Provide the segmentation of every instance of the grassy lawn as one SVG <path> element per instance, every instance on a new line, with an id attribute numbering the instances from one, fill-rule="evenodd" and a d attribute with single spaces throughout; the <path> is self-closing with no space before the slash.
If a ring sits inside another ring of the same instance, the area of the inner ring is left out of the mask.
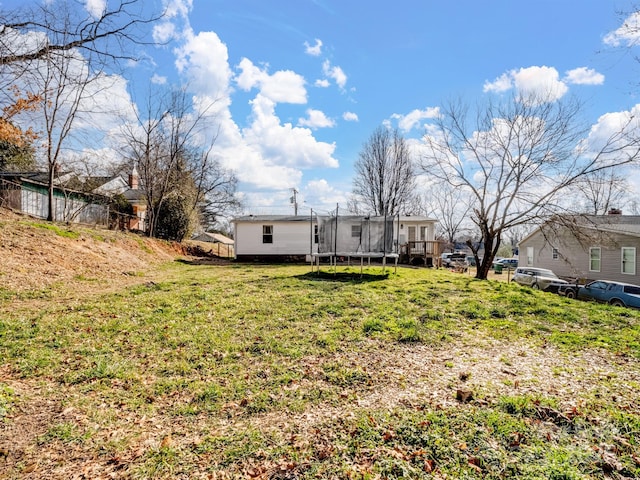
<path id="1" fill-rule="evenodd" d="M 72 294 L 61 284 L 42 291 L 13 292 L 0 286 L 0 478 L 388 478 L 577 479 L 640 478 L 640 312 L 570 300 L 501 281 L 478 281 L 466 275 L 428 269 L 366 270 L 339 268 L 338 274 L 311 274 L 308 266 L 202 265 L 174 262 L 132 286 L 105 293 Z"/>

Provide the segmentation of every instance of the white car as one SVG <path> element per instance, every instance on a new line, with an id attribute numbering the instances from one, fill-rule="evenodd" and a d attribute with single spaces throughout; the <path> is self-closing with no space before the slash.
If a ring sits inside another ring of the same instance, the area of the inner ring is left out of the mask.
<path id="1" fill-rule="evenodd" d="M 560 285 L 564 285 L 568 283 L 567 281 L 561 279 L 550 270 L 548 269 L 529 267 L 517 267 L 511 280 L 521 285 L 527 286 L 544 291 L 557 292 Z"/>
<path id="2" fill-rule="evenodd" d="M 457 252 L 446 252 L 441 255 L 442 267 L 450 267 L 456 264 L 461 264 L 466 262 L 466 254 Z"/>

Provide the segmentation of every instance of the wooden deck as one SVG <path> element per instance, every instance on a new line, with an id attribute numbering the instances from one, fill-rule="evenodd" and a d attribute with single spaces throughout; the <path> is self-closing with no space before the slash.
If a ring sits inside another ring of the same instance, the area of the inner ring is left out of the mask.
<path id="1" fill-rule="evenodd" d="M 410 241 L 400 246 L 400 263 L 417 264 L 421 264 L 438 267 L 440 266 L 440 257 L 444 246 L 443 242 L 437 241 Z"/>

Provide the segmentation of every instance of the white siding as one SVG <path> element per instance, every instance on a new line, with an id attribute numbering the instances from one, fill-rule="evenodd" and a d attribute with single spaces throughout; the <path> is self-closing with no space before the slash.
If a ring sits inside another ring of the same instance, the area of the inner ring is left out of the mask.
<path id="1" fill-rule="evenodd" d="M 304 255 L 309 254 L 312 237 L 310 222 L 294 222 L 261 221 L 257 222 L 237 222 L 235 226 L 235 248 L 236 255 Z M 269 244 L 263 243 L 263 225 L 273 225 L 273 243 Z M 314 243 L 314 253 L 318 248 Z"/>

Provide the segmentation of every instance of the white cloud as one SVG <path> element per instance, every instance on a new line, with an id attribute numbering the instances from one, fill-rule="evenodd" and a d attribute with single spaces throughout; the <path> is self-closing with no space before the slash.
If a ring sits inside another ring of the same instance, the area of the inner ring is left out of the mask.
<path id="1" fill-rule="evenodd" d="M 85 4 L 85 8 L 88 13 L 94 18 L 99 18 L 105 12 L 106 8 L 106 0 L 86 0 Z"/>
<path id="2" fill-rule="evenodd" d="M 357 114 L 353 112 L 344 112 L 342 116 L 342 118 L 346 121 L 351 121 L 358 122 L 359 120 L 359 118 Z"/>
<path id="3" fill-rule="evenodd" d="M 315 210 L 322 212 L 329 211 L 335 209 L 336 204 L 346 205 L 347 201 L 348 193 L 334 188 L 324 179 L 310 180 L 303 188 L 302 193 L 304 197 L 306 205 Z"/>
<path id="4" fill-rule="evenodd" d="M 249 59 L 243 58 L 237 68 L 242 72 L 234 78 L 238 86 L 244 91 L 248 91 L 254 88 L 258 88 L 261 94 L 275 102 L 281 103 L 304 104 L 307 102 L 307 95 L 304 78 L 300 75 L 288 70 L 279 71 L 270 76 L 266 69 L 262 69 L 253 64 Z"/>
<path id="5" fill-rule="evenodd" d="M 322 52 L 322 48 L 323 42 L 319 39 L 315 39 L 315 45 L 311 45 L 307 42 L 305 40 L 304 44 L 305 48 L 305 53 L 312 56 L 320 56 Z"/>
<path id="6" fill-rule="evenodd" d="M 193 0 L 165 0 L 163 1 L 165 16 L 168 18 L 172 18 L 179 17 L 186 18 L 191 11 L 193 7 Z"/>
<path id="7" fill-rule="evenodd" d="M 329 80 L 325 79 L 317 79 L 314 84 L 316 87 L 323 88 L 327 88 L 331 85 L 330 84 Z"/>
<path id="8" fill-rule="evenodd" d="M 422 127 L 419 122 L 424 119 L 430 119 L 437 118 L 440 113 L 438 107 L 429 107 L 424 110 L 420 110 L 416 109 L 406 115 L 398 114 L 392 114 L 390 118 L 397 120 L 399 129 L 406 133 L 417 127 Z"/>
<path id="9" fill-rule="evenodd" d="M 558 100 L 564 96 L 568 90 L 568 86 L 564 82 L 560 80 L 558 71 L 554 67 L 540 66 L 533 66 L 516 70 L 512 70 L 503 74 L 492 82 L 484 82 L 483 91 L 500 93 L 514 88 L 519 98 L 524 99 L 533 97 L 550 101 Z"/>
<path id="10" fill-rule="evenodd" d="M 603 40 L 605 44 L 616 47 L 621 45 L 632 46 L 637 45 L 640 38 L 640 12 L 636 11 L 627 17 L 621 26 L 614 31 L 607 34 Z"/>
<path id="11" fill-rule="evenodd" d="M 165 44 L 172 40 L 177 40 L 181 38 L 187 37 L 192 34 L 191 28 L 189 23 L 188 16 L 192 9 L 192 0 L 163 0 L 164 17 L 158 22 L 154 26 L 152 34 L 154 41 L 161 44 Z M 182 29 L 178 29 L 178 22 L 182 22 Z"/>
<path id="12" fill-rule="evenodd" d="M 531 95 L 547 99 L 556 100 L 565 95 L 568 90 L 566 84 L 559 80 L 559 75 L 557 70 L 553 67 L 541 66 L 533 66 L 526 68 L 522 68 L 513 74 L 515 87 L 521 97 L 525 97 Z"/>
<path id="13" fill-rule="evenodd" d="M 167 77 L 158 75 L 159 74 L 154 74 L 151 78 L 151 83 L 158 85 L 165 85 L 167 82 Z"/>
<path id="14" fill-rule="evenodd" d="M 217 136 L 213 152 L 225 167 L 233 169 L 244 187 L 250 190 L 256 188 L 271 190 L 285 189 L 301 183 L 302 170 L 308 168 L 334 168 L 339 165 L 333 155 L 336 145 L 318 141 L 309 128 L 295 127 L 289 123 L 282 123 L 275 110 L 277 103 L 304 104 L 308 101 L 304 78 L 292 71 L 283 70 L 270 74 L 267 65 L 257 65 L 247 58 L 243 58 L 237 66 L 237 75 L 233 75 L 228 63 L 228 51 L 226 46 L 214 32 L 203 32 L 185 38 L 181 47 L 174 50 L 179 71 L 189 79 L 189 88 L 193 89 L 197 101 L 208 104 L 215 99 L 215 129 Z M 231 81 L 240 89 L 246 92 L 257 90 L 255 97 L 249 102 L 253 111 L 244 126 L 239 126 L 232 116 L 229 108 L 233 99 L 234 90 Z M 319 116 L 313 113 L 308 119 L 318 122 Z"/>
<path id="15" fill-rule="evenodd" d="M 347 76 L 340 67 L 336 66 L 332 66 L 328 60 L 324 60 L 322 68 L 323 68 L 323 72 L 328 78 L 333 79 L 340 88 L 344 90 L 347 80 Z"/>
<path id="16" fill-rule="evenodd" d="M 499 93 L 507 91 L 513 88 L 513 81 L 512 77 L 511 72 L 507 73 L 503 73 L 502 75 L 492 82 L 485 81 L 483 88 L 483 92 L 494 92 Z"/>
<path id="17" fill-rule="evenodd" d="M 174 24 L 170 22 L 164 21 L 166 22 L 160 22 L 154 26 L 152 35 L 155 42 L 161 44 L 167 43 L 176 37 L 176 28 Z"/>
<path id="18" fill-rule="evenodd" d="M 592 155 L 604 149 L 611 154 L 601 154 L 598 160 L 600 164 L 604 165 L 608 162 L 619 162 L 623 161 L 630 155 L 635 154 L 636 148 L 630 145 L 634 139 L 640 138 L 640 104 L 637 104 L 627 111 L 609 112 L 599 117 L 597 123 L 593 125 L 586 140 L 581 147 L 588 155 Z"/>
<path id="19" fill-rule="evenodd" d="M 300 118 L 298 122 L 298 126 L 309 127 L 313 129 L 331 127 L 335 126 L 335 121 L 327 117 L 322 111 L 313 109 L 307 109 L 307 118 Z"/>
<path id="20" fill-rule="evenodd" d="M 602 85 L 605 79 L 604 75 L 601 74 L 592 69 L 588 69 L 587 67 L 580 67 L 567 71 L 564 80 L 565 82 L 570 84 L 589 85 Z"/>
<path id="21" fill-rule="evenodd" d="M 182 46 L 174 50 L 176 57 L 176 66 L 179 72 L 186 76 L 190 88 L 194 89 L 197 93 L 215 98 L 220 98 L 229 94 L 230 90 L 230 81 L 232 74 L 228 64 L 228 51 L 226 46 L 220 39 L 215 32 L 201 32 L 195 36 L 189 36 Z"/>
<path id="22" fill-rule="evenodd" d="M 265 158 L 269 159 L 272 164 L 292 166 L 298 168 L 308 168 L 325 167 L 334 168 L 338 167 L 338 162 L 332 156 L 336 145 L 317 141 L 308 128 L 293 127 L 290 123 L 281 124 L 279 119 L 275 114 L 275 103 L 267 97 L 260 94 L 251 102 L 253 112 L 253 123 L 242 131 L 247 143 L 257 146 Z"/>

